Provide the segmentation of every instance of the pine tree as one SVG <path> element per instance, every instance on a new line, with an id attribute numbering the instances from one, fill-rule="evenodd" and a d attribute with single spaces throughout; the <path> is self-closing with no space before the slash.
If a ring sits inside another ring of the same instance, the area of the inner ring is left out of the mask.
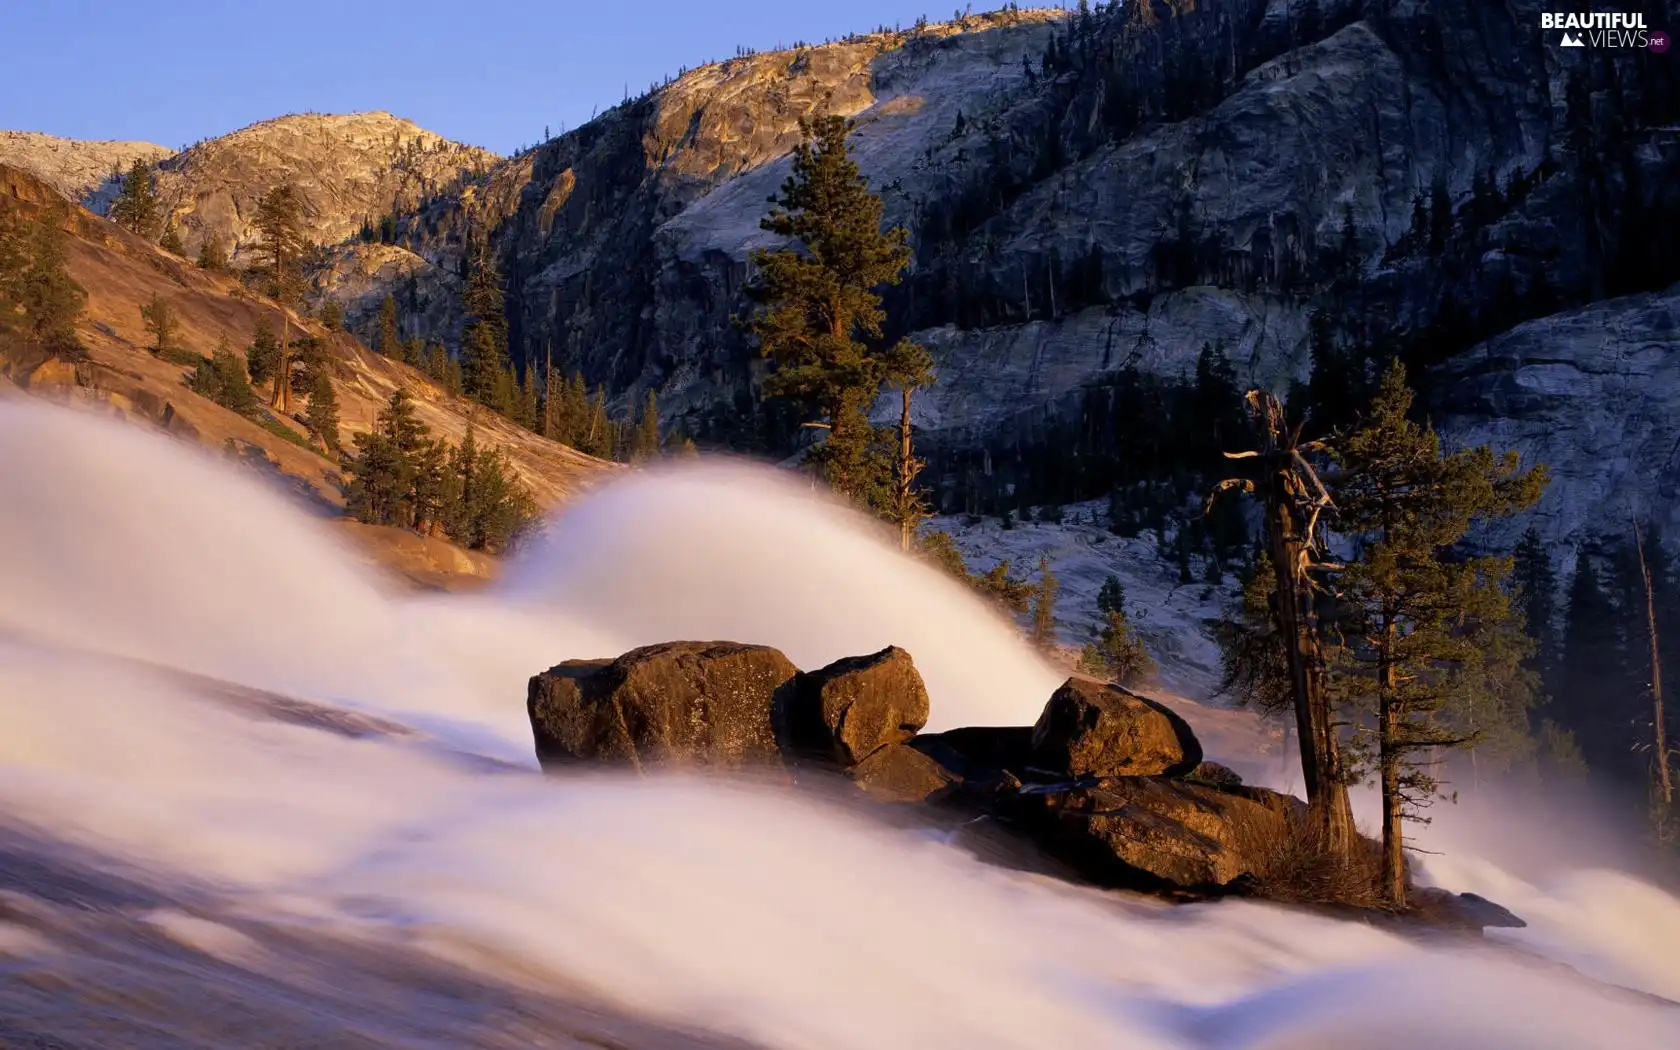
<path id="1" fill-rule="evenodd" d="M 272 329 L 264 317 L 259 316 L 254 325 L 252 340 L 246 351 L 247 366 L 252 384 L 260 384 L 268 381 L 273 377 L 278 366 L 279 356 L 279 344 Z"/>
<path id="2" fill-rule="evenodd" d="M 164 232 L 159 242 L 159 247 L 168 252 L 182 258 L 186 258 L 186 250 L 174 225 L 170 224 L 165 227 Z"/>
<path id="3" fill-rule="evenodd" d="M 400 387 L 391 396 L 385 408 L 379 413 L 373 431 L 353 437 L 356 451 L 346 466 L 352 479 L 347 490 L 347 513 L 365 523 L 409 527 L 413 525 L 416 504 L 414 488 L 420 453 L 429 442 L 429 431 L 416 417 L 411 396 Z"/>
<path id="4" fill-rule="evenodd" d="M 836 115 L 801 121 L 802 140 L 793 153 L 793 170 L 760 227 L 794 243 L 785 249 L 756 251 L 752 258 L 760 273 L 750 292 L 759 307 L 749 325 L 762 353 L 777 366 L 764 389 L 771 396 L 792 399 L 813 416 L 812 425 L 826 429 L 825 440 L 810 456 L 831 487 L 859 503 L 877 510 L 890 504 L 891 456 L 883 455 L 867 413 L 886 377 L 886 355 L 873 344 L 881 338 L 884 316 L 877 287 L 897 283 L 911 256 L 903 227 L 881 231 L 882 200 L 870 192 L 846 145 L 851 123 Z"/>
<path id="5" fill-rule="evenodd" d="M 256 412 L 257 403 L 246 374 L 245 362 L 231 347 L 223 335 L 210 360 L 200 362 L 189 381 L 189 386 L 196 392 L 241 415 L 250 416 Z"/>
<path id="6" fill-rule="evenodd" d="M 381 304 L 378 319 L 377 342 L 377 351 L 384 356 L 396 360 L 402 359 L 398 326 L 397 304 L 394 295 L 387 294 Z"/>
<path id="7" fill-rule="evenodd" d="M 320 318 L 323 325 L 330 330 L 342 330 L 344 325 L 344 314 L 343 307 L 335 300 L 328 299 L 321 305 Z"/>
<path id="8" fill-rule="evenodd" d="M 119 196 L 110 209 L 110 218 L 131 232 L 148 239 L 156 233 L 159 216 L 159 204 L 152 184 L 150 170 L 144 161 L 136 158 L 122 182 Z"/>
<path id="9" fill-rule="evenodd" d="M 74 330 L 86 299 L 86 293 L 69 275 L 65 260 L 64 231 L 49 221 L 26 222 L 0 213 L 0 336 L 14 333 L 48 351 L 75 353 L 82 349 Z"/>
<path id="10" fill-rule="evenodd" d="M 913 391 L 931 383 L 934 377 L 931 358 L 924 348 L 907 340 L 901 340 L 888 355 L 885 369 L 888 382 L 899 389 L 901 397 L 900 416 L 893 458 L 893 482 L 891 495 L 883 516 L 899 526 L 901 550 L 910 552 L 915 531 L 931 513 L 925 500 L 914 485 L 926 462 L 914 456 L 911 411 Z"/>
<path id="11" fill-rule="evenodd" d="M 329 372 L 324 369 L 318 369 L 314 373 L 309 393 L 309 400 L 305 421 L 310 434 L 329 452 L 337 452 L 341 445 L 339 409 L 335 390 Z"/>
<path id="12" fill-rule="evenodd" d="M 656 393 L 651 388 L 647 393 L 645 403 L 631 440 L 630 457 L 632 462 L 644 462 L 659 457 L 661 443 L 660 426 Z"/>
<path id="13" fill-rule="evenodd" d="M 1080 659 L 1080 669 L 1086 673 L 1123 686 L 1133 686 L 1144 683 L 1156 673 L 1156 665 L 1131 626 L 1122 608 L 1105 610 L 1097 639 L 1083 648 Z"/>
<path id="14" fill-rule="evenodd" d="M 1221 652 L 1221 680 L 1219 692 L 1269 713 L 1285 713 L 1291 708 L 1292 697 L 1284 636 L 1278 624 L 1272 600 L 1275 571 L 1268 555 L 1262 552 L 1245 578 L 1236 618 L 1221 621 L 1214 630 Z"/>
<path id="15" fill-rule="evenodd" d="M 1586 546 L 1578 548 L 1566 603 L 1562 658 L 1560 662 L 1556 701 L 1565 724 L 1576 732 L 1586 761 L 1591 768 L 1617 773 L 1625 767 L 1628 738 L 1623 731 L 1627 710 L 1619 694 L 1620 675 L 1618 617 Z"/>
<path id="16" fill-rule="evenodd" d="M 481 245 L 473 254 L 469 267 L 462 305 L 464 315 L 461 358 L 464 394 L 496 410 L 504 394 L 505 377 L 510 364 L 507 348 L 507 326 L 501 278 L 493 257 Z"/>
<path id="17" fill-rule="evenodd" d="M 228 258 L 226 250 L 217 236 L 209 235 L 201 244 L 196 264 L 202 269 L 212 272 L 224 272 L 228 267 Z"/>
<path id="18" fill-rule="evenodd" d="M 1515 453 L 1496 458 L 1486 446 L 1443 455 L 1436 432 L 1407 418 L 1413 398 L 1402 366 L 1396 361 L 1384 376 L 1364 426 L 1339 440 L 1333 452 L 1343 474 L 1336 495 L 1339 531 L 1360 541 L 1361 556 L 1341 570 L 1338 589 L 1341 644 L 1335 654 L 1337 696 L 1344 705 L 1359 705 L 1375 715 L 1376 769 L 1383 797 L 1383 892 L 1396 906 L 1407 904 L 1402 822 L 1418 819 L 1440 790 L 1428 755 L 1439 749 L 1469 746 L 1484 730 L 1472 723 L 1478 700 L 1493 696 L 1526 712 L 1528 687 L 1520 664 L 1532 650 L 1521 636 L 1505 585 L 1511 570 L 1510 558 L 1456 556 L 1451 550 L 1478 521 L 1509 515 L 1534 504 L 1547 481 L 1543 466 L 1521 471 Z"/>
<path id="19" fill-rule="evenodd" d="M 1557 580 L 1549 555 L 1537 529 L 1531 526 L 1524 533 L 1514 553 L 1512 581 L 1516 589 L 1515 601 L 1522 618 L 1523 629 L 1535 644 L 1535 657 L 1531 665 L 1544 681 L 1550 682 L 1560 646 L 1556 626 L 1556 604 Z"/>
<path id="20" fill-rule="evenodd" d="M 276 380 L 270 402 L 271 406 L 283 413 L 289 410 L 291 387 L 288 306 L 296 301 L 303 289 L 298 264 L 306 248 L 301 215 L 301 203 L 294 188 L 288 183 L 274 187 L 258 201 L 255 224 L 262 236 L 262 251 L 267 257 L 272 296 L 281 304 L 282 322 L 275 373 Z"/>
<path id="21" fill-rule="evenodd" d="M 1061 581 L 1051 572 L 1048 557 L 1041 557 L 1038 568 L 1040 577 L 1038 585 L 1035 589 L 1032 608 L 1032 643 L 1042 650 L 1048 651 L 1054 648 L 1056 641 L 1056 632 L 1054 616 L 1054 608 Z"/>
<path id="22" fill-rule="evenodd" d="M 178 321 L 172 307 L 161 295 L 154 294 L 152 298 L 142 306 L 140 311 L 143 322 L 152 340 L 151 348 L 154 355 L 160 355 L 174 348 L 175 335 L 179 327 Z"/>

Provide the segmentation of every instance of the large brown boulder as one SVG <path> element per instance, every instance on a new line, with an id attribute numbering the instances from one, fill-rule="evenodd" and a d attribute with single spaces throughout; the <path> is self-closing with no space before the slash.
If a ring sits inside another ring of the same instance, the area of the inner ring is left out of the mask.
<path id="1" fill-rule="evenodd" d="M 1291 821 L 1301 820 L 1302 803 L 1291 797 L 1256 788 L 1223 789 L 1162 777 L 1128 777 L 1102 781 L 1099 786 L 1021 797 L 1017 816 L 1049 852 L 1100 884 L 1146 889 L 1216 890 L 1265 875 L 1268 860 L 1291 833 Z"/>
<path id="2" fill-rule="evenodd" d="M 1036 768 L 1067 777 L 1181 776 L 1196 768 L 1203 758 L 1201 748 L 1188 724 L 1180 716 L 1159 704 L 1118 687 L 1078 677 L 1068 679 L 1050 698 L 1032 732 L 1032 763 Z"/>
<path id="3" fill-rule="evenodd" d="M 706 765 L 732 767 L 780 763 L 777 726 L 780 713 L 790 699 L 797 668 L 774 648 L 725 642 L 673 642 L 636 649 L 613 660 L 569 661 L 531 678 L 528 689 L 528 710 L 540 762 L 546 770 L 579 761 L 628 764 L 639 769 L 648 764 Z"/>
<path id="4" fill-rule="evenodd" d="M 929 696 L 909 653 L 894 645 L 872 654 L 838 660 L 820 670 L 800 674 L 789 719 L 794 743 L 802 749 L 823 755 L 845 767 L 856 766 L 880 749 L 909 741 L 926 722 L 929 714 Z"/>
<path id="5" fill-rule="evenodd" d="M 930 801 L 944 794 L 956 784 L 956 778 L 937 762 L 918 751 L 902 744 L 891 744 L 876 751 L 856 766 L 847 771 L 847 775 L 872 799 L 883 802 L 918 803 Z"/>

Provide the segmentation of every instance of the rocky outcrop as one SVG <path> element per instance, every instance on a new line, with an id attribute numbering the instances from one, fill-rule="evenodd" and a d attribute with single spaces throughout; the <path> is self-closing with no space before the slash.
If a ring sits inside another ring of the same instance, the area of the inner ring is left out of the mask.
<path id="1" fill-rule="evenodd" d="M 778 711 L 785 709 L 798 670 L 779 652 L 769 647 L 719 642 L 675 642 L 636 649 L 614 660 L 569 661 L 531 678 L 526 701 L 539 759 L 546 770 L 581 761 L 626 765 L 639 769 L 663 765 L 699 765 L 733 767 L 781 764 L 781 748 L 775 723 Z"/>
<path id="2" fill-rule="evenodd" d="M 1188 724 L 1170 709 L 1116 686 L 1074 676 L 1052 695 L 1034 728 L 1031 741 L 1032 764 L 1040 771 L 1072 778 L 1091 777 L 1180 776 L 1193 771 L 1202 760 L 1201 748 Z"/>
<path id="3" fill-rule="evenodd" d="M 1654 522 L 1672 535 L 1680 524 L 1680 315 L 1679 284 L 1664 292 L 1624 297 L 1523 324 L 1443 366 L 1438 384 L 1447 391 L 1441 423 L 1456 441 L 1518 451 L 1527 463 L 1546 463 L 1553 480 L 1530 519 L 1497 525 L 1491 537 L 1507 550 L 1527 524 L 1537 524 L 1548 539 L 1624 531 L 1631 516 Z"/>
<path id="4" fill-rule="evenodd" d="M 847 776 L 870 798 L 880 802 L 899 803 L 922 803 L 944 796 L 960 781 L 939 763 L 917 750 L 901 744 L 892 744 L 877 750 L 857 765 L 847 770 Z"/>
<path id="5" fill-rule="evenodd" d="M 870 655 L 839 660 L 817 671 L 799 675 L 790 723 L 796 745 L 820 754 L 845 767 L 857 766 L 882 749 L 907 742 L 926 724 L 930 709 L 926 689 L 909 653 L 894 646 Z"/>
<path id="6" fill-rule="evenodd" d="M 280 182 L 291 182 L 301 198 L 304 231 L 310 242 L 330 246 L 355 235 L 365 223 L 377 225 L 383 216 L 411 211 L 429 199 L 488 169 L 499 158 L 487 151 L 448 140 L 387 112 L 346 114 L 299 114 L 268 120 L 195 145 L 167 159 L 157 172 L 157 188 L 169 221 L 176 226 L 190 255 L 211 236 L 219 240 L 237 265 L 248 260 L 250 247 L 258 238 L 253 227 L 257 200 Z"/>
<path id="7" fill-rule="evenodd" d="M 790 768 L 799 782 L 832 783 L 836 772 L 874 803 L 953 806 L 965 820 L 988 814 L 1091 881 L 1104 885 L 1194 893 L 1224 892 L 1254 886 L 1294 830 L 1305 804 L 1276 792 L 1245 787 L 1201 760 L 1201 747 L 1183 719 L 1142 697 L 1083 679 L 1073 678 L 1053 695 L 1036 727 L 966 728 L 920 738 L 913 735 L 927 718 L 927 694 L 909 654 L 894 647 L 802 674 L 774 649 L 731 643 L 677 642 L 637 649 L 614 660 L 571 661 L 531 678 L 527 699 L 537 756 L 546 771 L 558 773 L 586 762 L 646 769 L 670 765 Z"/>
<path id="8" fill-rule="evenodd" d="M 1113 885 L 1207 891 L 1233 888 L 1266 873 L 1271 852 L 1292 835 L 1290 822 L 1302 818 L 1305 805 L 1289 797 L 1261 789 L 1230 790 L 1163 777 L 1130 777 L 1105 780 L 1098 786 L 1025 794 L 1013 811 L 1045 846 L 1098 882 Z"/>
<path id="9" fill-rule="evenodd" d="M 126 172 L 136 158 L 151 165 L 171 155 L 173 151 L 166 147 L 146 142 L 75 140 L 34 132 L 0 131 L 0 162 L 30 173 L 50 185 L 70 201 L 82 203 L 112 179 L 114 172 Z"/>

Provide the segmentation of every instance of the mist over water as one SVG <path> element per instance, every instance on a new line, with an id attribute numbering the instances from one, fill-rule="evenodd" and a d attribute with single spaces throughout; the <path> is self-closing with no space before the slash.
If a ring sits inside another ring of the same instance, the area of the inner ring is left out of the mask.
<path id="1" fill-rule="evenodd" d="M 1680 997 L 1680 901 L 1635 878 L 1590 867 L 1525 874 L 1478 855 L 1471 825 L 1426 866 L 1440 883 L 1499 899 L 1534 924 L 1486 947 L 1412 941 L 1371 927 L 1239 901 L 1183 907 L 1078 889 L 985 866 L 929 836 L 889 830 L 827 804 L 710 779 L 537 776 L 524 719 L 524 680 L 549 664 L 681 636 L 769 642 L 806 668 L 893 642 L 911 650 L 929 683 L 936 727 L 1032 720 L 1057 677 L 978 601 L 933 571 L 907 564 L 883 537 L 782 478 L 738 465 L 666 471 L 619 480 L 568 508 L 490 593 L 448 598 L 395 596 L 357 568 L 322 527 L 244 474 L 162 437 L 40 406 L 0 404 L 0 813 L 54 850 L 195 889 L 201 915 L 141 917 L 176 943 L 237 965 L 281 966 L 241 924 L 256 921 L 330 942 L 378 943 L 532 991 L 578 990 L 643 1017 L 692 1024 L 791 1050 L 908 1050 L 912 1048 L 1523 1048 L 1680 1045 L 1680 1012 L 1628 993 L 1607 991 L 1566 967 L 1652 995 Z M 351 737 L 248 714 L 206 699 L 163 668 L 191 671 L 394 720 L 414 731 Z M 71 950 L 0 923 L 0 956 L 41 957 Z"/>

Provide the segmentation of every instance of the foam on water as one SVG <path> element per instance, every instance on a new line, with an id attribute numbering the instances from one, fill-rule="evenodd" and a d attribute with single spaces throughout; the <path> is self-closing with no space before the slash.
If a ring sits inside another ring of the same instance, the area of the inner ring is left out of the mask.
<path id="1" fill-rule="evenodd" d="M 1084 891 L 983 866 L 951 848 L 815 802 L 716 781 L 584 775 L 558 780 L 461 761 L 460 749 L 531 765 L 522 712 L 524 678 L 553 662 L 677 636 L 770 641 L 805 666 L 895 641 L 916 654 L 943 725 L 1028 720 L 1055 679 L 982 605 L 821 501 L 744 467 L 628 478 L 570 507 L 498 592 L 464 599 L 399 600 L 366 580 L 317 525 L 249 479 L 164 439 L 38 407 L 0 403 L 0 811 L 62 845 L 217 892 L 238 913 L 389 941 L 525 985 L 580 987 L 646 1016 L 701 1024 L 795 1050 L 890 1050 L 951 1047 L 1460 1048 L 1595 1046 L 1608 1031 L 1623 1045 L 1680 1045 L 1675 1011 L 1603 992 L 1565 970 L 1528 967 L 1489 950 L 1430 948 L 1363 926 L 1243 902 L 1175 908 Z M 1479 889 L 1538 919 L 1533 948 L 1654 994 L 1676 994 L 1675 898 L 1611 871 L 1555 874 L 1543 886 L 1476 858 L 1467 846 L 1434 873 L 1453 888 Z M 349 738 L 209 705 L 135 658 L 384 713 L 430 736 Z M 143 920 L 201 951 L 241 958 L 257 949 L 216 921 L 152 910 Z"/>

